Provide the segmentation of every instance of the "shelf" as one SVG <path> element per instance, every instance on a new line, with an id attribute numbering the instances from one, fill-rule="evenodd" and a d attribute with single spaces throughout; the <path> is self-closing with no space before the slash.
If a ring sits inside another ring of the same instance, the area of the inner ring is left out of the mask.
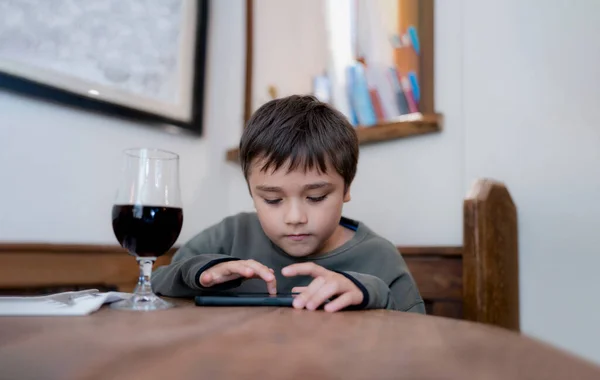
<path id="1" fill-rule="evenodd" d="M 356 128 L 359 144 L 364 145 L 421 135 L 439 132 L 441 131 L 441 124 L 442 116 L 438 114 L 423 114 L 417 113 L 402 116 L 392 121 L 369 127 L 364 127 L 360 126 Z M 238 162 L 239 158 L 239 150 L 236 148 L 226 151 L 226 157 L 227 161 L 234 162 Z"/>

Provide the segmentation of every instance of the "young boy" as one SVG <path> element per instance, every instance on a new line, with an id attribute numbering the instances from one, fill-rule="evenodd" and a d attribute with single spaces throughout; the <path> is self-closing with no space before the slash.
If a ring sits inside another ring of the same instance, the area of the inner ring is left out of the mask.
<path id="1" fill-rule="evenodd" d="M 240 142 L 240 161 L 257 213 L 241 213 L 227 218 L 197 235 L 178 250 L 170 265 L 158 268 L 153 275 L 152 285 L 155 292 L 166 296 L 183 297 L 195 295 L 204 290 L 235 290 L 241 292 L 265 292 L 274 293 L 299 292 L 293 303 L 294 308 L 314 310 L 331 299 L 323 308 L 330 312 L 351 308 L 355 309 L 380 308 L 425 313 L 423 301 L 404 261 L 393 244 L 377 235 L 362 223 L 342 217 L 342 205 L 350 200 L 350 188 L 356 172 L 358 157 L 358 141 L 354 129 L 340 112 L 310 96 L 292 96 L 268 102 L 256 111 L 249 121 Z"/>

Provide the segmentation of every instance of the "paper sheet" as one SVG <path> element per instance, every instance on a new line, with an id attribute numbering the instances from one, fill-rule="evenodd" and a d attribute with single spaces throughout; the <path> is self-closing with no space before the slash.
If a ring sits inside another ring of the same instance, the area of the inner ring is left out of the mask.
<path id="1" fill-rule="evenodd" d="M 105 303 L 109 303 L 128 298 L 132 295 L 130 293 L 112 292 L 96 293 L 93 295 L 85 295 L 74 299 L 72 305 L 68 305 L 64 303 L 55 301 L 49 296 L 35 297 L 37 296 L 21 297 L 0 297 L 0 316 L 79 316 L 88 315 L 98 310 Z"/>

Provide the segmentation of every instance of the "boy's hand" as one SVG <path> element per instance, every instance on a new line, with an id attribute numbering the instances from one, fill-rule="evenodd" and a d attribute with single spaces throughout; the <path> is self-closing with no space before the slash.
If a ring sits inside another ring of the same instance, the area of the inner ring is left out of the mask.
<path id="1" fill-rule="evenodd" d="M 236 260 L 234 261 L 229 261 L 217 264 L 207 269 L 201 273 L 199 281 L 203 287 L 209 287 L 240 278 L 262 278 L 267 284 L 268 293 L 273 295 L 277 293 L 276 282 L 273 270 L 254 260 Z"/>
<path id="2" fill-rule="evenodd" d="M 291 277 L 301 275 L 309 275 L 315 278 L 307 287 L 299 287 L 292 289 L 292 291 L 301 293 L 294 299 L 293 304 L 294 308 L 302 309 L 315 310 L 329 298 L 337 295 L 339 297 L 325 305 L 324 310 L 330 312 L 335 312 L 351 305 L 358 305 L 362 303 L 364 297 L 362 292 L 351 280 L 340 274 L 326 269 L 311 262 L 294 264 L 282 269 L 282 274 L 287 277 Z"/>

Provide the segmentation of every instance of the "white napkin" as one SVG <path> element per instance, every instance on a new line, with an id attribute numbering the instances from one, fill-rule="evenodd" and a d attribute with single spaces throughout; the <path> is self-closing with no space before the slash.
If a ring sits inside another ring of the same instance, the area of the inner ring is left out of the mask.
<path id="1" fill-rule="evenodd" d="M 109 303 L 124 299 L 131 297 L 132 293 L 110 292 L 101 293 L 96 291 L 84 291 L 82 292 L 67 292 L 41 296 L 30 296 L 22 297 L 16 296 L 0 297 L 0 316 L 79 316 L 88 315 L 98 310 L 105 303 Z"/>

